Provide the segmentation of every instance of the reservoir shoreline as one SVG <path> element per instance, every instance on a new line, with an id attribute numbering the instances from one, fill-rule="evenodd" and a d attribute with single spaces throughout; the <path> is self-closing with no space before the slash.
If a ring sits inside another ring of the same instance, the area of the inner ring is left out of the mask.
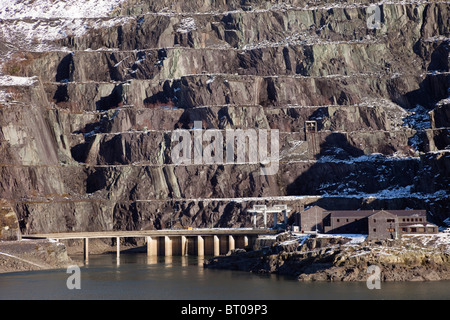
<path id="1" fill-rule="evenodd" d="M 366 281 L 370 275 L 367 271 L 368 266 L 375 265 L 381 268 L 381 281 L 431 281 L 450 280 L 450 261 L 448 247 L 448 235 L 441 237 L 434 236 L 434 244 L 439 240 L 444 243 L 439 246 L 419 246 L 421 238 L 413 237 L 403 241 L 366 242 L 356 243 L 356 238 L 319 235 L 301 235 L 289 233 L 282 233 L 275 236 L 261 237 L 254 246 L 253 250 L 238 249 L 229 252 L 225 255 L 209 257 L 201 268 L 236 270 L 250 272 L 254 274 L 274 274 L 286 276 L 301 281 Z M 85 263 L 71 258 L 83 255 L 82 240 L 69 240 L 59 241 L 40 239 L 38 240 L 6 241 L 0 242 L 0 274 L 17 272 L 66 268 L 75 264 L 81 266 Z M 91 243 L 90 250 L 93 257 L 100 255 L 115 255 L 115 245 L 108 241 L 99 239 Z M 123 243 L 121 253 L 125 256 L 146 252 L 145 243 L 140 239 Z M 427 236 L 427 241 L 430 242 L 431 237 Z"/>

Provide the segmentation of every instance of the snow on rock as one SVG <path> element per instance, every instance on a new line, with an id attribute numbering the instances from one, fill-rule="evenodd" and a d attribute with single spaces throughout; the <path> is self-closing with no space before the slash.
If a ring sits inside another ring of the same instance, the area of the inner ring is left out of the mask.
<path id="1" fill-rule="evenodd" d="M 381 190 L 375 193 L 370 193 L 358 192 L 349 188 L 338 193 L 334 194 L 326 192 L 321 196 L 330 198 L 335 197 L 342 197 L 365 198 L 387 199 L 406 198 L 412 198 L 423 199 L 427 202 L 430 198 L 439 199 L 445 199 L 450 198 L 450 194 L 447 194 L 446 190 L 439 190 L 433 193 L 429 193 L 413 192 L 411 190 L 413 186 L 399 186 L 388 189 Z"/>
<path id="2" fill-rule="evenodd" d="M 196 30 L 196 26 L 195 21 L 192 17 L 187 17 L 182 19 L 179 26 L 177 30 L 177 32 L 183 33 L 187 33 L 191 31 Z"/>
<path id="3" fill-rule="evenodd" d="M 363 242 L 367 239 L 367 235 L 359 234 L 341 234 L 341 236 L 351 238 L 352 240 L 347 244 L 359 244 Z"/>
<path id="4" fill-rule="evenodd" d="M 450 254 L 450 233 L 441 233 L 435 234 L 415 234 L 403 235 L 401 239 L 411 242 L 414 240 L 421 244 L 421 246 L 427 247 L 429 248 L 440 249 Z"/>
<path id="5" fill-rule="evenodd" d="M 0 102 L 6 102 L 12 99 L 12 95 L 9 93 L 3 90 L 0 90 Z"/>
<path id="6" fill-rule="evenodd" d="M 0 0 L 0 19 L 17 19 L 30 18 L 34 19 L 41 18 L 51 19 L 58 18 L 92 18 L 107 17 L 110 12 L 117 6 L 124 2 L 124 0 L 84 0 L 70 1 L 40 0 Z"/>
<path id="7" fill-rule="evenodd" d="M 367 235 L 361 234 L 317 234 L 317 238 L 351 238 L 351 241 L 346 244 L 359 244 L 365 241 L 367 237 Z"/>
<path id="8" fill-rule="evenodd" d="M 84 35 L 91 29 L 97 29 L 105 27 L 111 27 L 117 24 L 121 24 L 125 23 L 127 19 L 122 17 L 123 18 L 117 18 L 104 20 L 70 19 L 66 19 L 60 18 L 52 20 L 13 20 L 9 21 L 5 20 L 3 24 L 0 24 L 0 29 L 4 35 L 0 35 L 4 40 L 13 43 L 17 43 L 18 39 L 22 43 L 26 43 L 33 44 L 34 51 L 39 51 L 39 45 L 42 45 L 41 41 L 48 41 L 60 39 L 70 36 L 74 36 L 76 37 Z"/>
<path id="9" fill-rule="evenodd" d="M 33 85 L 38 81 L 37 77 L 22 77 L 6 75 L 1 75 L 0 78 L 0 86 L 29 86 Z"/>
<path id="10" fill-rule="evenodd" d="M 121 4 L 125 0 L 81 0 L 77 1 L 59 0 L 0 0 L 0 41 L 7 45 L 7 47 L 23 50 L 44 51 L 51 49 L 51 46 L 45 42 L 61 39 L 70 36 L 77 37 L 86 34 L 89 30 L 109 27 L 119 24 L 124 24 L 129 19 L 125 17 L 109 18 L 109 15 L 115 7 Z"/>
<path id="11" fill-rule="evenodd" d="M 412 128 L 416 130 L 423 130 L 431 128 L 431 123 L 430 116 L 427 109 L 424 107 L 420 105 L 415 105 L 417 106 L 409 110 L 409 115 L 403 119 L 404 121 L 404 125 Z"/>
<path id="12" fill-rule="evenodd" d="M 38 78 L 36 77 L 24 77 L 5 75 L 0 75 L 0 87 L 19 86 L 30 86 L 35 85 L 37 81 L 38 83 Z M 0 90 L 0 102 L 6 102 L 14 98 L 13 97 L 9 92 L 8 92 L 4 90 Z"/>

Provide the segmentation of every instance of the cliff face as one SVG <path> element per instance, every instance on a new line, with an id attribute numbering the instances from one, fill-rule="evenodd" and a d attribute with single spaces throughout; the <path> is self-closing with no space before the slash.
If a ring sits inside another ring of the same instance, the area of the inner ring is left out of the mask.
<path id="1" fill-rule="evenodd" d="M 75 14 L 69 2 L 38 0 L 31 11 L 20 0 L 0 8 L 0 44 L 2 71 L 0 78 L 0 196 L 12 205 L 23 233 L 68 231 L 125 230 L 165 228 L 173 221 L 182 226 L 209 227 L 251 226 L 250 217 L 245 210 L 255 204 L 287 204 L 295 211 L 306 205 L 315 203 L 330 209 L 383 208 L 387 209 L 426 208 L 432 221 L 439 224 L 448 217 L 450 163 L 449 142 L 449 4 L 444 2 L 426 1 L 380 3 L 380 29 L 368 28 L 368 2 L 248 1 L 100 1 L 82 2 Z M 175 129 L 191 129 L 200 120 L 204 130 L 216 129 L 225 137 L 227 129 L 279 129 L 279 167 L 275 175 L 260 175 L 261 163 L 191 163 L 176 165 L 173 160 Z M 305 132 L 305 121 L 316 121 L 318 131 L 313 137 Z"/>

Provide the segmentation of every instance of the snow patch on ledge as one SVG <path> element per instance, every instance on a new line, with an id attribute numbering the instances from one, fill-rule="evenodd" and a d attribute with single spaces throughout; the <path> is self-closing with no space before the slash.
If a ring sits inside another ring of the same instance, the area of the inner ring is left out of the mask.
<path id="1" fill-rule="evenodd" d="M 351 164 L 369 162 L 374 162 L 379 161 L 377 162 L 398 161 L 407 161 L 411 160 L 420 161 L 420 157 L 402 157 L 398 155 L 392 156 L 386 156 L 382 154 L 378 153 L 371 154 L 367 154 L 356 157 L 345 159 L 340 159 L 334 156 L 330 155 L 321 156 L 321 157 L 317 159 L 317 163 L 325 163 L 329 162 L 338 163 Z"/>
<path id="2" fill-rule="evenodd" d="M 380 191 L 376 193 L 350 192 L 340 192 L 335 194 L 331 193 L 325 193 L 320 196 L 326 198 L 338 197 L 361 198 L 389 199 L 406 198 L 412 198 L 423 199 L 428 202 L 432 199 L 437 200 L 450 198 L 450 194 L 447 194 L 446 190 L 439 190 L 433 193 L 429 193 L 413 192 L 410 190 L 414 187 L 410 185 L 411 186 L 400 186 L 389 189 L 380 190 Z"/>
<path id="3" fill-rule="evenodd" d="M 0 87 L 21 86 L 31 86 L 35 85 L 38 81 L 38 78 L 34 76 L 35 77 L 24 77 L 5 75 L 1 75 L 0 73 Z M 7 102 L 14 99 L 11 93 L 7 92 L 7 90 L 4 90 L 0 89 L 0 102 Z"/>
<path id="4" fill-rule="evenodd" d="M 52 0 L 0 0 L 0 19 L 14 19 L 33 18 L 31 19 L 42 18 L 50 19 L 59 18 L 91 18 L 108 17 L 114 8 L 124 2 L 124 0 L 88 0 L 66 1 L 62 0 L 58 1 Z"/>
<path id="5" fill-rule="evenodd" d="M 38 78 L 36 77 L 24 77 L 5 75 L 0 75 L 0 86 L 31 86 L 35 84 L 38 80 Z"/>
<path id="6" fill-rule="evenodd" d="M 186 33 L 196 30 L 196 26 L 195 21 L 192 17 L 188 17 L 182 19 L 179 26 L 177 30 L 177 32 L 182 33 Z"/>
<path id="7" fill-rule="evenodd" d="M 111 18 L 110 15 L 115 8 L 126 0 L 81 0 L 77 1 L 59 0 L 0 0 L 0 41 L 12 52 L 19 50 L 31 50 L 37 52 L 47 51 L 56 49 L 57 45 L 48 43 L 49 42 L 65 38 L 69 36 L 78 37 L 84 35 L 91 30 L 95 29 L 112 27 L 118 24 L 125 24 L 131 17 L 119 17 Z M 0 62 L 4 62 L 6 57 L 0 57 Z"/>
<path id="8" fill-rule="evenodd" d="M 319 234 L 321 233 L 317 234 L 317 238 L 343 238 L 343 237 L 347 238 L 351 238 L 352 240 L 346 244 L 359 244 L 363 242 L 367 239 L 367 235 L 363 234 Z"/>

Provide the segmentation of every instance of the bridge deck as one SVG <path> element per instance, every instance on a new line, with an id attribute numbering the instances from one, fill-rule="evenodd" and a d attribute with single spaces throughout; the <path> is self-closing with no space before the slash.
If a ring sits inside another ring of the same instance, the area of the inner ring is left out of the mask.
<path id="1" fill-rule="evenodd" d="M 116 244 L 117 258 L 120 256 L 120 238 L 129 237 L 145 237 L 147 244 L 147 252 L 148 256 L 163 255 L 167 256 L 192 254 L 192 252 L 200 257 L 206 254 L 212 254 L 216 256 L 240 246 L 242 248 L 246 247 L 249 243 L 249 238 L 255 239 L 259 235 L 277 234 L 276 230 L 269 229 L 233 228 L 225 229 L 219 228 L 217 229 L 182 229 L 176 230 L 172 229 L 160 230 L 124 231 L 81 232 L 50 233 L 26 235 L 21 237 L 27 239 L 40 239 L 45 238 L 59 240 L 65 240 L 82 239 L 84 242 L 84 253 L 85 261 L 88 262 L 89 250 L 89 239 L 113 238 L 117 238 Z M 189 237 L 195 237 L 194 240 L 189 240 L 190 246 L 188 244 Z M 234 238 L 242 238 L 239 242 Z"/>
<path id="2" fill-rule="evenodd" d="M 225 229 L 219 228 L 221 229 L 194 229 L 190 230 L 186 229 L 174 229 L 152 230 L 130 231 L 112 231 L 90 232 L 75 232 L 53 233 L 34 234 L 28 235 L 23 235 L 22 238 L 34 239 L 39 238 L 64 239 L 106 238 L 125 237 L 153 237 L 176 236 L 203 236 L 226 235 L 259 235 L 276 234 L 276 230 L 268 229 L 259 229 L 241 228 L 243 229 L 235 228 Z"/>

